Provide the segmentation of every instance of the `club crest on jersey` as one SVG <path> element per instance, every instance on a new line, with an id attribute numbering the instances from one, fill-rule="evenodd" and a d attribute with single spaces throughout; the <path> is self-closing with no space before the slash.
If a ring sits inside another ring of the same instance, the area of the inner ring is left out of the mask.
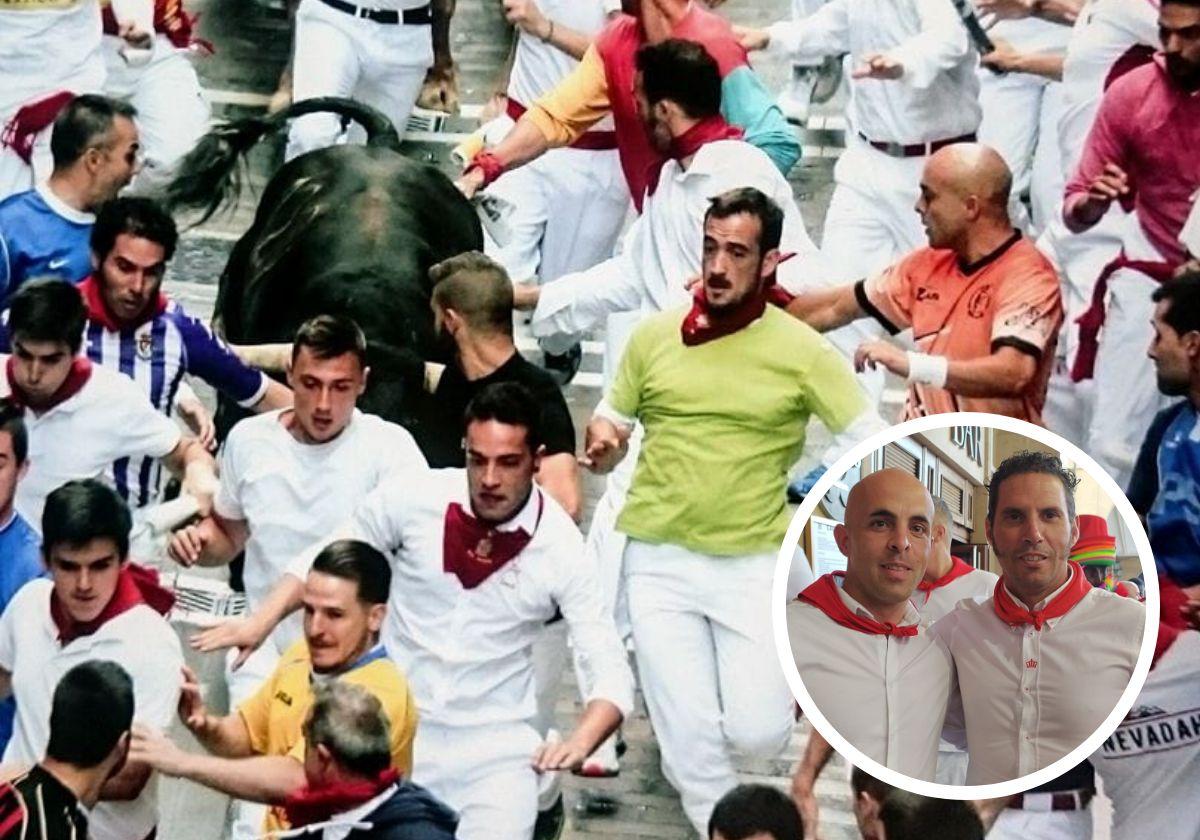
<path id="1" fill-rule="evenodd" d="M 148 324 L 135 335 L 135 352 L 139 358 L 145 361 L 149 361 L 152 357 L 153 353 L 153 339 L 150 327 L 152 326 Z"/>

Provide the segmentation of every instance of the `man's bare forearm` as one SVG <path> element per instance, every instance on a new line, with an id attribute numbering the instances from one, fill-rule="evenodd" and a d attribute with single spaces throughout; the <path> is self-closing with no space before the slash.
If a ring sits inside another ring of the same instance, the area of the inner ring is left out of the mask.
<path id="1" fill-rule="evenodd" d="M 814 728 L 810 733 L 802 758 L 794 773 L 794 783 L 811 788 L 834 753 L 833 747 Z"/>
<path id="2" fill-rule="evenodd" d="M 518 167 L 535 159 L 549 150 L 550 146 L 546 139 L 533 121 L 527 117 L 522 117 L 515 125 L 511 132 L 492 150 L 492 154 L 499 160 L 506 170 Z"/>
<path id="3" fill-rule="evenodd" d="M 204 725 L 191 729 L 193 734 L 209 754 L 224 758 L 246 758 L 254 755 L 245 722 L 239 712 L 235 711 L 222 717 L 208 716 Z"/>
<path id="4" fill-rule="evenodd" d="M 1036 374 L 1037 364 L 1032 356 L 1011 348 L 1002 348 L 999 352 L 984 358 L 968 360 L 949 360 L 945 388 L 960 396 L 991 398 L 1016 398 L 1021 396 Z"/>
<path id="5" fill-rule="evenodd" d="M 306 782 L 303 765 L 293 758 L 285 756 L 258 756 L 246 758 L 225 758 L 211 755 L 189 754 L 178 775 L 238 799 L 268 804 L 280 804 L 290 795 L 304 786 Z"/>
<path id="6" fill-rule="evenodd" d="M 819 332 L 826 332 L 846 325 L 867 315 L 858 305 L 854 293 L 853 286 L 842 287 L 806 292 L 796 296 L 786 307 L 788 312 Z"/>

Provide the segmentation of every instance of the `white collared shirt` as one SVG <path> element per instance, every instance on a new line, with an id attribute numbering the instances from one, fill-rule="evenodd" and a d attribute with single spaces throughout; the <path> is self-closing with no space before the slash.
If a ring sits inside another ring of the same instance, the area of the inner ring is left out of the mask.
<path id="1" fill-rule="evenodd" d="M 1023 777 L 1067 755 L 1096 730 L 1113 709 L 1131 679 L 1141 645 L 1146 610 L 1139 602 L 1099 589 L 1090 589 L 1083 599 L 1062 617 L 1048 619 L 1040 632 L 1031 625 L 1010 626 L 996 615 L 992 597 L 980 602 L 965 600 L 933 627 L 932 634 L 943 641 L 953 657 L 963 710 L 969 757 L 967 784 L 997 783 Z M 1042 608 L 1066 587 L 1066 583 L 1035 607 Z"/>
<path id="2" fill-rule="evenodd" d="M 122 666 L 132 678 L 135 705 L 134 720 L 164 730 L 174 720 L 181 684 L 180 672 L 184 662 L 178 636 L 165 619 L 147 605 L 136 606 L 104 623 L 95 633 L 75 639 L 65 646 L 58 641 L 58 631 L 49 612 L 52 581 L 38 578 L 20 589 L 0 619 L 0 667 L 10 672 L 17 711 L 12 738 L 4 754 L 4 763 L 32 764 L 43 759 L 50 734 L 49 723 L 54 691 L 65 672 L 83 662 L 96 659 L 113 661 Z M 89 834 L 95 840 L 127 840 L 145 837 L 157 823 L 156 778 L 152 776 L 136 800 L 100 802 L 90 811 Z"/>
<path id="3" fill-rule="evenodd" d="M 909 144 L 954 138 L 977 130 L 982 112 L 978 103 L 977 54 L 951 0 L 830 0 L 815 13 L 799 20 L 778 22 L 769 28 L 771 49 L 787 53 L 796 63 L 815 64 L 828 55 L 849 54 L 855 67 L 873 53 L 881 53 L 903 64 L 904 74 L 897 80 L 850 80 L 852 96 L 848 107 L 849 130 L 862 132 L 869 140 Z"/>
<path id="4" fill-rule="evenodd" d="M 952 667 L 948 652 L 934 641 L 923 625 L 914 636 L 873 635 L 841 626 L 816 607 L 800 600 L 788 604 L 787 619 L 791 648 L 800 676 L 818 708 L 840 735 L 873 760 L 909 777 L 932 781 L 935 773 L 938 745 L 951 687 Z M 843 603 L 855 614 L 873 620 L 874 616 L 841 589 L 841 580 L 836 578 Z M 921 616 L 910 603 L 901 624 L 921 623 Z"/>
<path id="5" fill-rule="evenodd" d="M 392 556 L 393 575 L 388 614 L 382 635 L 390 656 L 407 677 L 423 720 L 450 726 L 468 726 L 530 721 L 536 711 L 531 646 L 545 624 L 559 609 L 567 622 L 574 653 L 588 673 L 586 701 L 605 698 L 627 715 L 633 704 L 633 677 L 610 611 L 605 608 L 596 571 L 585 555 L 582 534 L 564 510 L 548 494 L 536 489 L 520 512 L 496 530 L 524 529 L 533 538 L 518 555 L 472 590 L 465 589 L 456 576 L 444 570 L 443 547 L 445 513 L 455 501 L 470 511 L 466 471 L 461 469 L 432 470 L 424 482 L 387 481 L 365 498 L 350 521 L 337 530 L 337 535 L 363 540 Z M 309 550 L 288 569 L 301 579 L 316 552 Z"/>
<path id="6" fill-rule="evenodd" d="M 1113 804 L 1112 840 L 1198 840 L 1200 832 L 1194 809 L 1200 769 L 1200 631 L 1182 632 L 1151 671 L 1129 715 L 1090 759 Z"/>
<path id="7" fill-rule="evenodd" d="M 928 592 L 914 591 L 912 600 L 926 623 L 931 624 L 952 611 L 962 599 L 983 600 L 991 596 L 998 578 L 994 573 L 979 569 L 975 569 L 943 586 Z"/>
<path id="8" fill-rule="evenodd" d="M 119 372 L 93 364 L 89 379 L 79 392 L 40 415 L 28 408 L 23 412 L 29 438 L 29 470 L 16 489 L 15 508 L 36 531 L 41 532 L 42 512 L 46 497 L 65 482 L 75 479 L 98 478 L 112 486 L 112 464 L 123 458 L 160 458 L 170 453 L 180 441 L 183 433 L 177 425 L 154 408 L 139 385 Z M 7 378 L 0 374 L 0 397 L 10 394 Z M 8 356 L 0 355 L 0 365 L 6 364 Z"/>
<path id="9" fill-rule="evenodd" d="M 655 193 L 646 197 L 642 213 L 627 232 L 618 255 L 587 270 L 567 275 L 542 286 L 530 329 L 539 338 L 584 332 L 602 324 L 607 315 L 623 311 L 657 312 L 690 304 L 687 282 L 700 275 L 703 244 L 703 220 L 711 198 L 736 187 L 756 187 L 784 209 L 784 224 L 780 250 L 798 255 L 779 267 L 779 284 L 795 292 L 805 286 L 804 277 L 821 275 L 816 266 L 820 254 L 807 233 L 790 185 L 764 151 L 742 140 L 708 142 L 697 152 L 687 170 L 671 158 L 663 166 Z"/>

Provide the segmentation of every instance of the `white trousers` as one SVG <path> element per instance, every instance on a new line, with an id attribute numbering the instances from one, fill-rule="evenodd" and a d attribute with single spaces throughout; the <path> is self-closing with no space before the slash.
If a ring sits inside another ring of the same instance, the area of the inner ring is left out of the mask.
<path id="1" fill-rule="evenodd" d="M 384 112 L 402 136 L 433 56 L 431 27 L 427 25 L 382 24 L 335 10 L 317 0 L 302 0 L 295 22 L 295 52 L 293 64 L 293 101 L 326 96 L 351 97 Z M 341 135 L 339 116 L 331 114 L 311 114 L 296 119 L 291 126 L 285 157 L 289 160 L 303 153 L 335 144 Z M 353 126 L 347 138 L 358 142 L 365 136 L 358 126 Z"/>
<path id="2" fill-rule="evenodd" d="M 537 808 L 538 775 L 530 763 L 540 740 L 532 728 L 525 724 L 453 727 L 422 720 L 415 735 L 413 780 L 460 813 L 457 840 L 527 840 L 532 837 Z"/>
<path id="3" fill-rule="evenodd" d="M 1093 827 L 1091 809 L 1071 811 L 1037 811 L 1007 808 L 1000 815 L 987 835 L 988 840 L 1091 840 Z"/>
<path id="4" fill-rule="evenodd" d="M 509 222 L 513 237 L 503 248 L 486 237 L 486 253 L 502 265 L 514 282 L 536 280 L 540 283 L 551 282 L 566 274 L 585 270 L 610 257 L 624 224 L 630 204 L 629 194 L 616 150 L 584 150 L 565 148 L 551 150 L 536 160 L 505 173 L 487 191 L 512 203 L 514 210 Z"/>
<path id="5" fill-rule="evenodd" d="M 1160 284 L 1143 274 L 1122 268 L 1109 277 L 1105 323 L 1100 334 L 1094 374 L 1094 404 L 1085 448 L 1113 478 L 1121 489 L 1127 487 L 1138 452 L 1155 414 L 1166 406 L 1169 400 L 1159 392 L 1153 363 L 1146 354 L 1154 334 L 1151 324 L 1155 305 L 1150 297 Z"/>
<path id="6" fill-rule="evenodd" d="M 144 163 L 130 187 L 131 192 L 149 193 L 165 186 L 171 178 L 178 163 L 208 130 L 211 110 L 202 92 L 197 74 L 184 51 L 174 47 L 163 34 L 155 36 L 154 50 L 148 64 L 137 67 L 130 67 L 118 52 L 123 40 L 115 36 L 104 35 L 102 48 L 107 70 L 104 92 L 108 96 L 129 101 L 137 110 L 136 120 Z"/>
<path id="7" fill-rule="evenodd" d="M 654 545 L 630 538 L 625 551 L 625 575 L 639 677 L 661 754 L 663 774 L 680 793 L 683 808 L 698 834 L 707 837 L 707 822 L 717 800 L 737 784 L 732 751 L 770 758 L 783 749 L 793 728 L 792 699 L 778 662 L 770 622 L 770 592 L 775 557 L 774 553 L 737 557 L 706 556 L 674 545 Z"/>

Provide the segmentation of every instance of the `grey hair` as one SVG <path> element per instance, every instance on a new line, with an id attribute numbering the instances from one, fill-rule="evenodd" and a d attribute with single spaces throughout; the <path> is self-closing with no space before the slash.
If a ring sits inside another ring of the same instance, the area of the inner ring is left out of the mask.
<path id="1" fill-rule="evenodd" d="M 324 745 L 342 767 L 358 776 L 373 778 L 391 765 L 390 734 L 389 722 L 378 698 L 360 686 L 335 680 L 330 680 L 314 686 L 314 701 L 304 727 L 304 734 L 309 746 Z"/>
<path id="2" fill-rule="evenodd" d="M 934 514 L 934 522 L 945 525 L 948 531 L 953 523 L 953 515 L 947 503 L 939 496 L 933 496 Z"/>

